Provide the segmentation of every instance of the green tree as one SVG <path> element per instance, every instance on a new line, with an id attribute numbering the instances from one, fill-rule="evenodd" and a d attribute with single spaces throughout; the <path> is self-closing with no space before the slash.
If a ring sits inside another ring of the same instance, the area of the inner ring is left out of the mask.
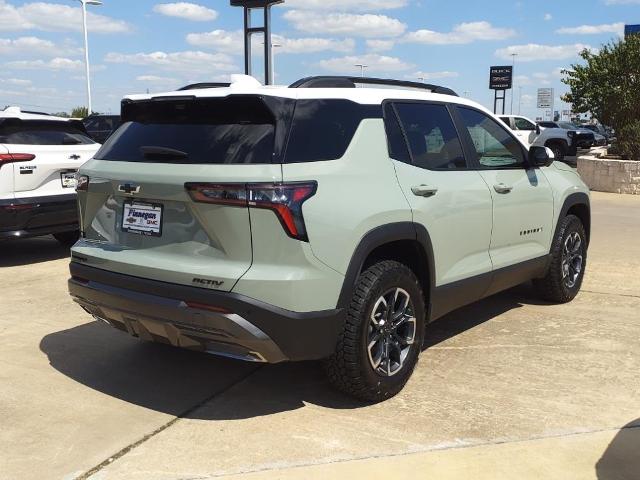
<path id="1" fill-rule="evenodd" d="M 620 141 L 620 148 L 624 144 L 640 143 L 640 138 L 636 138 L 639 129 L 629 127 L 640 120 L 640 35 L 633 35 L 625 39 L 606 44 L 597 52 L 585 50 L 580 54 L 585 64 L 573 65 L 571 70 L 565 70 L 563 82 L 569 86 L 570 90 L 562 99 L 573 105 L 574 112 L 583 113 L 590 112 L 603 123 L 614 128 Z"/>
<path id="2" fill-rule="evenodd" d="M 81 107 L 76 107 L 72 109 L 70 117 L 74 118 L 84 118 L 88 116 L 88 108 L 83 106 Z"/>

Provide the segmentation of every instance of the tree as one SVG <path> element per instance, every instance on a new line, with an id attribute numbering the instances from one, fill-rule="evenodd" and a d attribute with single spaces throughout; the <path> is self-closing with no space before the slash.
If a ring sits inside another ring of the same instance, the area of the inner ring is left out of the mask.
<path id="1" fill-rule="evenodd" d="M 72 109 L 70 117 L 74 118 L 84 118 L 88 116 L 88 108 L 83 106 L 81 107 L 76 107 Z"/>
<path id="2" fill-rule="evenodd" d="M 570 90 L 562 99 L 568 103 L 573 104 L 574 111 L 581 113 L 591 112 L 601 122 L 615 129 L 621 144 L 625 142 L 640 143 L 640 138 L 622 138 L 626 135 L 633 137 L 637 136 L 638 128 L 628 128 L 640 119 L 640 35 L 632 35 L 625 39 L 606 44 L 597 52 L 583 50 L 580 55 L 585 63 L 580 65 L 572 65 L 572 70 L 562 71 L 566 76 L 562 81 L 569 86 Z"/>

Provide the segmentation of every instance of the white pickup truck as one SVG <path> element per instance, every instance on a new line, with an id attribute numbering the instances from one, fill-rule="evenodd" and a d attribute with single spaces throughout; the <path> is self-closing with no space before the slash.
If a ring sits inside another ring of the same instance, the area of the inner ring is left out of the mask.
<path id="1" fill-rule="evenodd" d="M 515 134 L 526 146 L 537 146 L 548 147 L 553 151 L 556 160 L 562 161 L 567 156 L 574 156 L 577 152 L 577 140 L 575 131 L 558 128 L 545 128 L 538 125 L 526 117 L 514 115 L 503 115 L 499 117 Z"/>

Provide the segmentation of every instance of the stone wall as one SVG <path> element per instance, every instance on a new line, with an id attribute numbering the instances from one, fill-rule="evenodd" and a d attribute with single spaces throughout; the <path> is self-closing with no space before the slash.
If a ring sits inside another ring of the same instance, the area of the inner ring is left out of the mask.
<path id="1" fill-rule="evenodd" d="M 626 194 L 635 194 L 640 195 L 640 161 L 634 161 L 603 159 L 588 155 L 589 156 L 582 156 L 578 158 L 578 171 L 584 182 L 588 185 L 591 190 L 595 191 Z"/>

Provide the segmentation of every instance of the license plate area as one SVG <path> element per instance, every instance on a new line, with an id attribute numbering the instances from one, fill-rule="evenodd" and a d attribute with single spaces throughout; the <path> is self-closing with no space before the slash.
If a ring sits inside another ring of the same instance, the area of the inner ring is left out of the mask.
<path id="1" fill-rule="evenodd" d="M 123 205 L 122 230 L 128 233 L 147 236 L 161 237 L 162 233 L 162 225 L 163 205 L 136 201 L 125 201 Z"/>
<path id="2" fill-rule="evenodd" d="M 77 171 L 70 171 L 68 172 L 61 172 L 60 177 L 61 175 L 61 183 L 63 188 L 68 189 L 75 189 L 77 186 Z"/>

